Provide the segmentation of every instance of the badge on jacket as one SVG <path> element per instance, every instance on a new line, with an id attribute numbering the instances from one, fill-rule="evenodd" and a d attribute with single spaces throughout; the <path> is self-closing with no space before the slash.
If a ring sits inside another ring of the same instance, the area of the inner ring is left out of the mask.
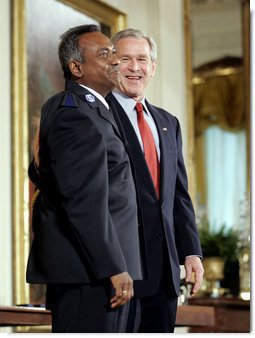
<path id="1" fill-rule="evenodd" d="M 86 94 L 85 97 L 87 101 L 91 102 L 95 102 L 95 97 L 91 94 Z"/>

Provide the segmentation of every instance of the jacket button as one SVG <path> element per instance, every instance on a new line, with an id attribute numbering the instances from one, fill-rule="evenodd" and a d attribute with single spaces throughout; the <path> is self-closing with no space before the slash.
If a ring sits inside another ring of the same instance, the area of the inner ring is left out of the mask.
<path id="1" fill-rule="evenodd" d="M 157 233 L 156 236 L 157 239 L 160 240 L 162 239 L 162 234 L 161 233 Z"/>

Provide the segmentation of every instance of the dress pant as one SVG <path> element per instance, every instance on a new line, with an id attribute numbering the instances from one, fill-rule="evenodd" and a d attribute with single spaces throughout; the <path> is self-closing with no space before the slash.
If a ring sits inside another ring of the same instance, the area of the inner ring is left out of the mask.
<path id="1" fill-rule="evenodd" d="M 126 327 L 129 309 L 129 303 L 116 309 L 111 309 L 110 304 L 110 299 L 113 295 L 114 291 L 109 281 L 104 283 L 70 285 L 66 285 L 47 285 L 46 303 L 46 308 L 51 310 L 52 316 L 52 333 L 122 333 L 126 332 Z"/>
<path id="2" fill-rule="evenodd" d="M 132 333 L 170 333 L 174 332 L 176 318 L 177 306 L 178 297 L 170 297 L 162 280 L 159 287 L 158 291 L 153 295 L 149 297 L 133 298 L 130 303 L 130 309 L 127 326 L 127 331 L 125 332 Z"/>
<path id="3" fill-rule="evenodd" d="M 178 298 L 173 289 L 173 285 L 172 276 L 170 270 L 170 264 L 167 252 L 166 251 L 166 245 L 163 246 L 163 274 L 160 281 L 158 290 L 153 295 L 146 297 L 135 298 L 131 299 L 129 315 L 127 325 L 127 331 L 125 332 L 132 333 L 138 332 L 141 333 L 170 333 L 174 332 L 176 318 Z"/>

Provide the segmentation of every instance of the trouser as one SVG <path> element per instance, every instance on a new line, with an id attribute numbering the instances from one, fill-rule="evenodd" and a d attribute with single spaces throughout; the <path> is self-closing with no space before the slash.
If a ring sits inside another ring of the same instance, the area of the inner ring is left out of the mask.
<path id="1" fill-rule="evenodd" d="M 149 297 L 143 297 L 139 299 L 133 298 L 130 304 L 130 309 L 126 332 L 130 333 L 134 332 L 145 333 L 170 333 L 174 332 L 176 318 L 177 306 L 178 297 L 170 297 L 166 289 L 163 281 L 161 281 L 158 291 L 153 295 Z"/>
<path id="2" fill-rule="evenodd" d="M 139 297 L 139 295 L 131 300 L 127 328 L 126 332 L 153 333 L 170 333 L 174 332 L 176 318 L 178 298 L 174 289 L 168 254 L 165 243 L 163 250 L 163 255 L 162 259 L 163 263 L 163 272 L 160 280 L 158 289 L 151 295 L 146 297 Z"/>
<path id="3" fill-rule="evenodd" d="M 129 303 L 116 309 L 111 309 L 110 304 L 110 299 L 114 292 L 111 284 L 106 282 L 107 283 L 100 283 L 76 285 L 48 285 L 46 299 L 46 307 L 51 310 L 52 316 L 52 333 L 122 333 L 126 331 L 126 327 L 129 309 Z"/>

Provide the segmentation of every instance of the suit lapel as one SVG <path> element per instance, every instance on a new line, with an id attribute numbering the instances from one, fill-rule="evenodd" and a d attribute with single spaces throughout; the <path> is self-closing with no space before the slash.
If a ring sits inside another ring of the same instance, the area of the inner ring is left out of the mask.
<path id="1" fill-rule="evenodd" d="M 139 142 L 135 132 L 131 123 L 128 117 L 122 107 L 111 92 L 107 97 L 114 105 L 117 111 L 115 114 L 117 114 L 116 120 L 121 120 L 120 124 L 123 126 L 125 136 L 129 145 L 131 156 L 133 160 L 133 164 L 135 168 L 137 175 L 142 183 L 151 193 L 154 198 L 157 198 L 156 194 L 150 174 Z M 172 146 L 174 152 L 176 148 L 172 143 L 173 139 L 171 136 L 171 130 L 168 122 L 166 126 L 165 120 L 157 109 L 149 104 L 146 99 L 146 104 L 155 122 L 159 136 L 160 148 L 160 200 L 162 205 L 164 198 L 165 194 L 169 180 L 169 176 L 170 172 L 169 168 L 173 168 L 170 162 L 171 158 L 170 154 Z"/>
<path id="2" fill-rule="evenodd" d="M 113 114 L 114 120 L 118 127 L 118 129 L 124 142 L 125 148 L 126 150 L 129 154 L 130 155 L 129 147 L 128 146 L 128 142 L 124 131 L 123 126 L 120 120 L 119 114 L 118 114 L 114 105 L 110 99 L 107 99 L 108 105 L 109 103 L 110 110 L 111 110 Z"/>
<path id="3" fill-rule="evenodd" d="M 125 136 L 127 140 L 128 144 L 129 151 L 131 155 L 132 162 L 136 172 L 136 175 L 139 180 L 146 188 L 146 190 L 149 190 L 151 194 L 154 198 L 157 198 L 156 192 L 147 166 L 145 158 L 138 139 L 135 131 L 127 115 L 121 106 L 112 93 L 110 93 L 107 97 L 111 100 L 114 105 L 116 109 L 114 113 L 119 116 L 114 119 L 119 120 L 123 127 Z"/>
<path id="4" fill-rule="evenodd" d="M 110 109 L 109 111 L 100 101 L 99 110 L 99 115 L 110 123 L 113 127 L 119 136 L 121 137 L 121 134 L 117 124 L 114 118 L 113 113 Z"/>

